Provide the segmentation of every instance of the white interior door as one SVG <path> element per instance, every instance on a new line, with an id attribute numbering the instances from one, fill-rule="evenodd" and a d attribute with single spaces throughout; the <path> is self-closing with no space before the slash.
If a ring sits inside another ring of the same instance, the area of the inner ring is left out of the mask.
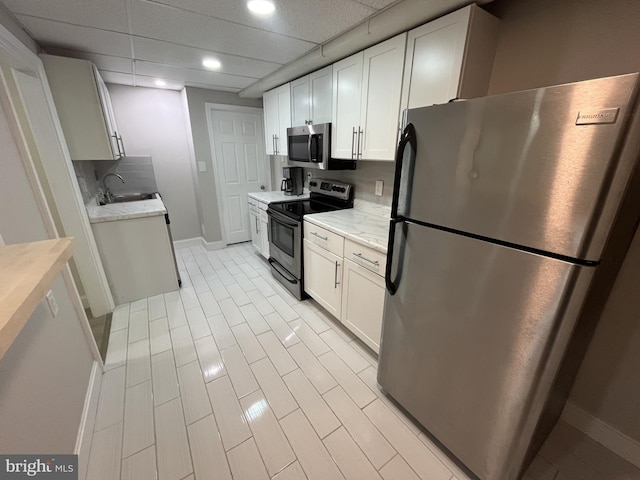
<path id="1" fill-rule="evenodd" d="M 210 109 L 210 126 L 212 135 L 216 182 L 224 241 L 228 244 L 250 241 L 251 237 L 247 193 L 265 190 L 267 182 L 267 159 L 264 146 L 262 115 L 261 111 L 233 111 Z"/>

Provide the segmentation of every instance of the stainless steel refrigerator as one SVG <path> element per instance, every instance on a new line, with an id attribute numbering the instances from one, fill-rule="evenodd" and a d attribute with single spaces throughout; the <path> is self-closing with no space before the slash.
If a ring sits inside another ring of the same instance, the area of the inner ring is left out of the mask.
<path id="1" fill-rule="evenodd" d="M 613 281 L 640 218 L 638 159 L 640 151 L 639 74 L 625 75 L 409 110 L 398 150 L 386 275 L 387 291 L 377 378 L 383 389 L 424 426 L 429 435 L 476 476 L 484 480 L 518 479 L 558 418 Z"/>

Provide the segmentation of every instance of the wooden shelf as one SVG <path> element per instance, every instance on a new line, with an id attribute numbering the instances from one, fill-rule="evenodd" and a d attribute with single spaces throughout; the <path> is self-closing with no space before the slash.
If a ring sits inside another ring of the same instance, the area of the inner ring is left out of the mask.
<path id="1" fill-rule="evenodd" d="M 57 275 L 65 266 L 72 254 L 74 238 L 63 238 L 29 243 L 0 246 L 0 358 L 2 358 L 18 335 L 40 301 L 46 294 Z"/>

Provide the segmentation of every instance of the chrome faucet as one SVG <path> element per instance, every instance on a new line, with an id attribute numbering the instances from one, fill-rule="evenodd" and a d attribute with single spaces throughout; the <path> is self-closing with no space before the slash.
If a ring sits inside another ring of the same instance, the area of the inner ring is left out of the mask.
<path id="1" fill-rule="evenodd" d="M 106 179 L 110 176 L 114 176 L 120 179 L 124 185 L 125 181 L 121 175 L 114 173 L 108 173 L 103 177 L 102 182 L 106 203 L 111 203 L 113 199 L 113 196 L 111 192 L 106 185 Z"/>

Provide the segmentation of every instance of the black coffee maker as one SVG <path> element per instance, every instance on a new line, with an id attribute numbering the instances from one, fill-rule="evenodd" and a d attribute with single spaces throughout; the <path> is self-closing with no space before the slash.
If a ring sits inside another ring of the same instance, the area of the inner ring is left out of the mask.
<path id="1" fill-rule="evenodd" d="M 299 167 L 283 167 L 283 179 L 281 185 L 281 191 L 283 191 L 285 195 L 301 195 L 303 192 L 303 168 Z"/>

